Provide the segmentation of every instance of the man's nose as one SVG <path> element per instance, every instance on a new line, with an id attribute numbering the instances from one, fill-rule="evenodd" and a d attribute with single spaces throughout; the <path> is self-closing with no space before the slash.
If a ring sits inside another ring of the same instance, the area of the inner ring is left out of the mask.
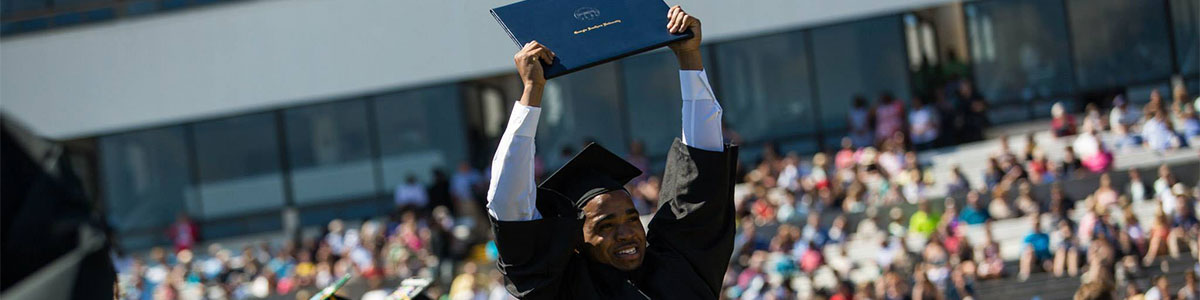
<path id="1" fill-rule="evenodd" d="M 624 226 L 619 226 L 617 232 L 617 236 L 618 240 L 623 241 L 627 241 L 633 239 L 636 235 L 636 230 L 633 226 L 623 225 Z"/>

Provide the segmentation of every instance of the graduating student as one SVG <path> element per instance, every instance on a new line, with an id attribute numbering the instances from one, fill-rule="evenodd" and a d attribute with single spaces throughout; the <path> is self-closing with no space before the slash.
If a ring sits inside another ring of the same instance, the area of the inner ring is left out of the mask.
<path id="1" fill-rule="evenodd" d="M 690 29 L 696 37 L 669 45 L 680 63 L 683 115 L 682 139 L 676 139 L 670 149 L 662 181 L 660 208 L 645 231 L 624 184 L 641 173 L 637 168 L 596 144 L 589 145 L 536 188 L 533 177 L 534 138 L 540 111 L 540 97 L 545 82 L 539 61 L 551 62 L 553 53 L 535 41 L 528 44 L 513 58 L 526 88 L 520 102 L 516 104 L 495 156 L 487 204 L 499 252 L 499 267 L 505 277 L 507 290 L 516 297 L 524 299 L 717 299 L 732 250 L 735 227 L 731 188 L 737 148 L 723 144 L 720 106 L 716 101 L 703 68 L 700 53 L 700 22 L 676 6 L 669 10 L 668 30 L 675 34 Z"/>

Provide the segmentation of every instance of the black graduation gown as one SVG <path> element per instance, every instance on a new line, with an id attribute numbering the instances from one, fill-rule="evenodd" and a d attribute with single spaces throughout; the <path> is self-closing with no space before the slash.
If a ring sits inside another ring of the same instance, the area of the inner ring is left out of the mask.
<path id="1" fill-rule="evenodd" d="M 492 221 L 499 255 L 498 265 L 506 280 L 506 289 L 520 299 L 717 299 L 733 248 L 735 228 L 732 192 L 737 153 L 736 146 L 725 145 L 724 152 L 712 152 L 686 146 L 677 138 L 670 149 L 662 182 L 660 208 L 648 226 L 646 255 L 641 268 L 631 272 L 624 272 L 607 265 L 592 262 L 575 250 L 582 244 L 582 222 L 568 201 L 549 191 L 539 190 L 537 204 L 543 219 L 528 221 Z"/>

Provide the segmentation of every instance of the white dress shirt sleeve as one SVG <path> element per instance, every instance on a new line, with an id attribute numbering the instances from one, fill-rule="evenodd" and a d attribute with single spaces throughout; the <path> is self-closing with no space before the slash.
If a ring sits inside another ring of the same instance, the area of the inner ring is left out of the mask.
<path id="1" fill-rule="evenodd" d="M 703 150 L 723 152 L 722 109 L 716 100 L 705 70 L 680 70 L 680 80 L 683 103 L 682 108 L 682 140 L 685 145 Z"/>
<path id="2" fill-rule="evenodd" d="M 491 179 L 487 196 L 487 209 L 492 218 L 502 221 L 524 221 L 540 219 L 541 215 L 536 208 L 536 191 L 534 175 L 535 136 L 541 108 L 527 106 L 517 103 L 514 107 L 507 127 L 502 137 L 492 162 Z"/>

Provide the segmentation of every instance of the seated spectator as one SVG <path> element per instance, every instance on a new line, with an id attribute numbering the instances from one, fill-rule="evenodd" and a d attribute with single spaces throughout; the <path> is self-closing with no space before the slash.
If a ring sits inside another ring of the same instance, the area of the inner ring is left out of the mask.
<path id="1" fill-rule="evenodd" d="M 1112 188 L 1111 178 L 1108 173 L 1102 173 L 1099 179 L 1099 186 L 1093 194 L 1096 200 L 1098 205 L 1109 207 L 1115 207 L 1119 196 L 1119 194 L 1116 190 Z"/>
<path id="2" fill-rule="evenodd" d="M 1091 129 L 1099 131 L 1104 131 L 1108 129 L 1108 123 L 1103 121 L 1103 118 L 1102 118 L 1098 108 L 1095 103 L 1089 103 L 1085 105 L 1085 111 L 1084 120 L 1082 126 L 1084 129 L 1084 131 Z"/>
<path id="3" fill-rule="evenodd" d="M 984 225 L 985 231 L 985 239 L 983 242 L 982 255 L 982 259 L 979 264 L 977 274 L 980 279 L 989 279 L 1000 278 L 1005 275 L 1004 262 L 1000 254 L 1000 248 L 999 243 L 995 241 L 992 231 L 992 223 L 989 222 Z"/>
<path id="4" fill-rule="evenodd" d="M 912 100 L 913 109 L 908 113 L 908 121 L 910 125 L 910 134 L 913 146 L 917 150 L 924 150 L 932 148 L 939 135 L 939 130 L 941 126 L 937 110 L 933 107 L 928 105 L 919 97 L 914 96 Z"/>
<path id="5" fill-rule="evenodd" d="M 1032 185 L 1029 181 L 1021 180 L 1018 186 L 1018 195 L 1016 199 L 1016 207 L 1018 212 L 1022 215 L 1030 215 L 1039 213 L 1041 210 L 1041 206 L 1032 193 Z"/>
<path id="6" fill-rule="evenodd" d="M 1125 222 L 1125 227 L 1122 233 L 1122 245 L 1120 245 L 1123 253 L 1136 255 L 1138 257 L 1142 257 L 1146 251 L 1146 247 L 1148 243 L 1147 235 L 1133 211 L 1131 207 L 1126 207 L 1124 212 Z"/>
<path id="7" fill-rule="evenodd" d="M 918 267 L 913 274 L 914 281 L 915 280 L 910 299 L 917 300 L 938 300 L 942 299 L 942 295 L 928 277 L 926 267 Z"/>
<path id="8" fill-rule="evenodd" d="M 901 132 L 905 125 L 905 110 L 903 102 L 896 100 L 890 93 L 884 93 L 880 95 L 880 99 L 873 111 L 874 119 L 876 144 L 885 142 L 897 132 Z"/>
<path id="9" fill-rule="evenodd" d="M 840 170 L 852 168 L 856 164 L 855 152 L 856 152 L 853 141 L 849 136 L 842 139 L 841 144 L 842 148 L 836 153 L 834 162 L 836 170 Z"/>
<path id="10" fill-rule="evenodd" d="M 1083 157 L 1082 164 L 1086 169 L 1092 173 L 1101 173 L 1109 171 L 1112 167 L 1114 163 L 1114 158 L 1112 152 L 1104 148 L 1104 144 L 1102 142 L 1097 144 L 1097 149 L 1089 156 Z"/>
<path id="11" fill-rule="evenodd" d="M 779 167 L 776 169 L 780 171 L 776 177 L 776 186 L 784 189 L 791 193 L 795 193 L 800 189 L 801 179 L 807 176 L 812 172 L 816 171 L 820 168 L 814 168 L 802 167 L 800 159 L 796 153 L 792 152 L 778 162 Z M 821 177 L 824 180 L 824 171 L 820 169 Z"/>
<path id="12" fill-rule="evenodd" d="M 1149 241 L 1147 253 L 1143 260 L 1143 265 L 1148 266 L 1152 264 L 1162 253 L 1169 253 L 1174 257 L 1178 257 L 1178 252 L 1169 252 L 1173 248 L 1178 251 L 1178 247 L 1172 247 L 1169 242 L 1171 237 L 1171 225 L 1168 216 L 1160 209 L 1155 213 L 1154 220 L 1149 231 Z"/>
<path id="13" fill-rule="evenodd" d="M 860 148 L 874 145 L 874 139 L 871 124 L 871 111 L 868 106 L 866 98 L 860 95 L 856 95 L 852 102 L 852 107 L 848 113 L 848 121 L 849 137 L 852 141 L 855 148 Z"/>
<path id="14" fill-rule="evenodd" d="M 918 211 L 913 214 L 910 218 L 909 227 L 909 232 L 919 234 L 922 236 L 927 237 L 935 231 L 938 223 L 940 222 L 940 216 L 930 211 L 928 200 L 921 200 L 918 204 Z"/>
<path id="15" fill-rule="evenodd" d="M 1172 299 L 1170 292 L 1169 285 L 1167 278 L 1163 275 L 1157 275 L 1153 280 L 1153 287 L 1148 290 L 1144 295 L 1144 300 L 1157 300 Z"/>
<path id="16" fill-rule="evenodd" d="M 878 165 L 880 166 L 887 176 L 898 176 L 906 167 L 906 162 L 904 158 L 905 154 L 903 140 L 903 133 L 896 133 L 894 136 L 882 142 L 877 158 Z"/>
<path id="17" fill-rule="evenodd" d="M 1197 282 L 1196 271 L 1190 270 L 1185 272 L 1184 281 L 1184 286 L 1179 290 L 1177 294 L 1176 299 L 1185 300 L 1195 300 L 1200 299 L 1200 286 Z"/>
<path id="18" fill-rule="evenodd" d="M 1167 115 L 1165 112 L 1158 112 L 1144 122 L 1141 134 L 1145 142 L 1145 146 L 1150 149 L 1157 151 L 1166 151 L 1175 149 L 1181 146 L 1181 141 L 1178 136 L 1174 131 Z"/>
<path id="19" fill-rule="evenodd" d="M 1112 131 L 1121 134 L 1131 132 L 1133 128 L 1141 118 L 1142 115 L 1140 110 L 1135 106 L 1129 104 L 1121 94 L 1113 98 L 1113 108 L 1110 113 L 1109 120 L 1109 125 Z"/>
<path id="20" fill-rule="evenodd" d="M 1178 117 L 1179 121 L 1177 125 L 1179 132 L 1182 136 L 1190 141 L 1193 141 L 1200 137 L 1200 117 L 1198 117 L 1195 107 L 1190 105 L 1183 105 L 1180 113 Z M 1186 144 L 1192 145 L 1195 142 L 1190 142 Z"/>
<path id="21" fill-rule="evenodd" d="M 827 236 L 825 244 L 841 244 L 849 239 L 849 233 L 846 227 L 846 218 L 844 214 L 838 214 L 833 221 L 830 227 L 826 232 L 826 236 Z"/>
<path id="22" fill-rule="evenodd" d="M 957 254 L 962 247 L 963 232 L 960 226 L 964 223 L 959 218 L 957 206 L 951 197 L 945 200 L 944 211 L 939 219 L 939 223 L 935 231 L 940 242 L 947 252 L 953 254 Z"/>
<path id="23" fill-rule="evenodd" d="M 1025 137 L 1025 142 L 1022 155 L 1023 155 L 1022 159 L 1026 162 L 1032 160 L 1035 152 L 1042 151 L 1038 144 L 1034 133 L 1028 133 Z"/>
<path id="24" fill-rule="evenodd" d="M 1181 242 L 1191 247 L 1194 243 L 1200 233 L 1200 222 L 1197 218 L 1195 210 L 1196 203 L 1195 199 L 1187 195 L 1187 188 L 1181 183 L 1177 183 L 1173 189 L 1179 206 L 1174 216 L 1171 242 L 1176 246 Z M 1200 249 L 1193 248 L 1192 251 L 1196 251 Z M 1180 251 L 1174 250 L 1175 254 Z"/>
<path id="25" fill-rule="evenodd" d="M 1155 89 L 1150 92 L 1149 100 L 1143 107 L 1143 119 L 1149 119 L 1153 117 L 1159 113 L 1168 113 L 1166 106 L 1166 104 L 1162 99 L 1161 92 L 1157 89 Z"/>
<path id="26" fill-rule="evenodd" d="M 1072 147 L 1078 157 L 1083 158 L 1083 163 L 1091 170 L 1094 168 L 1107 168 L 1111 163 L 1111 155 L 1097 155 L 1107 152 L 1103 147 L 1098 135 L 1100 131 L 1098 127 L 1085 125 L 1081 134 L 1077 136 L 1072 144 Z"/>
<path id="27" fill-rule="evenodd" d="M 1074 117 L 1071 115 L 1066 113 L 1064 106 L 1061 102 L 1057 102 L 1052 105 L 1051 110 L 1052 117 L 1051 124 L 1052 132 L 1055 137 L 1062 137 L 1075 135 L 1076 131 L 1076 123 Z"/>
<path id="28" fill-rule="evenodd" d="M 1142 203 L 1152 194 L 1148 194 L 1153 191 L 1141 180 L 1139 171 L 1135 168 L 1128 169 L 1128 180 L 1127 187 L 1124 192 L 1129 196 L 1131 201 L 1138 204 Z"/>
<path id="29" fill-rule="evenodd" d="M 1036 184 L 1049 183 L 1054 182 L 1056 175 L 1050 172 L 1051 164 L 1044 151 L 1037 149 L 1033 151 L 1031 158 L 1027 163 L 1027 169 L 1030 181 Z"/>
<path id="30" fill-rule="evenodd" d="M 1186 87 L 1181 82 L 1177 82 L 1173 87 L 1172 94 L 1172 102 L 1170 107 L 1172 114 L 1176 115 L 1176 122 L 1177 124 L 1180 120 L 1179 116 L 1183 113 L 1183 109 L 1186 105 L 1188 101 L 1188 96 Z"/>
<path id="31" fill-rule="evenodd" d="M 969 191 L 971 188 L 970 182 L 963 173 L 959 164 L 955 164 L 951 167 L 952 171 L 951 179 L 946 184 L 947 195 L 957 195 Z"/>
<path id="32" fill-rule="evenodd" d="M 1061 220 L 1065 220 L 1073 224 L 1075 223 L 1070 219 L 1071 211 L 1073 211 L 1075 206 L 1075 201 L 1067 197 L 1060 184 L 1054 183 L 1050 189 L 1050 200 L 1043 209 L 1048 212 L 1052 224 L 1056 224 Z"/>
<path id="33" fill-rule="evenodd" d="M 1060 278 L 1064 273 L 1072 277 L 1078 275 L 1079 257 L 1079 246 L 1074 237 L 1070 222 L 1062 220 L 1057 223 L 1057 229 L 1051 236 L 1051 244 L 1055 249 L 1053 261 L 1053 275 Z"/>
<path id="34" fill-rule="evenodd" d="M 1071 178 L 1075 178 L 1081 175 L 1079 171 L 1083 169 L 1082 162 L 1077 157 L 1075 150 L 1072 146 L 1066 146 L 1063 153 L 1064 157 L 1057 177 L 1061 180 L 1066 180 Z"/>
<path id="35" fill-rule="evenodd" d="M 1017 215 L 1008 199 L 1008 191 L 1007 187 L 1001 187 L 992 190 L 992 197 L 988 204 L 988 212 L 991 217 L 997 219 L 1006 219 L 1018 216 Z"/>
<path id="36" fill-rule="evenodd" d="M 992 157 L 987 160 L 983 176 L 984 182 L 987 189 L 993 189 L 1000 181 L 1004 175 L 1004 170 L 1000 169 L 999 163 L 996 157 Z"/>
<path id="37" fill-rule="evenodd" d="M 1024 282 L 1036 266 L 1042 270 L 1050 270 L 1053 257 L 1053 252 L 1051 251 L 1049 235 L 1043 232 L 1041 228 L 1041 219 L 1039 215 L 1029 215 L 1032 225 L 1031 232 L 1024 237 L 1023 242 L 1023 248 L 1019 263 L 1019 279 Z"/>
<path id="38" fill-rule="evenodd" d="M 1178 207 L 1177 198 L 1172 190 L 1177 181 L 1167 164 L 1163 164 L 1158 168 L 1159 177 L 1154 183 L 1155 196 L 1159 201 L 1162 206 L 1162 211 L 1169 216 L 1173 216 L 1177 207 Z"/>
<path id="39" fill-rule="evenodd" d="M 980 198 L 979 193 L 975 191 L 969 191 L 966 197 L 967 201 L 966 207 L 962 210 L 960 218 L 967 224 L 972 225 L 982 224 L 990 220 L 990 217 L 986 209 L 983 208 L 979 198 Z"/>
<path id="40" fill-rule="evenodd" d="M 823 255 L 819 246 L 813 241 L 809 241 L 806 248 L 799 257 L 800 265 L 800 269 L 807 274 L 813 274 L 819 267 L 823 265 Z"/>
<path id="41" fill-rule="evenodd" d="M 814 244 L 818 247 L 823 247 L 827 241 L 828 237 L 827 231 L 820 225 L 820 213 L 809 213 L 807 223 L 802 230 L 798 241 L 799 245 L 807 247 L 810 242 Z"/>

